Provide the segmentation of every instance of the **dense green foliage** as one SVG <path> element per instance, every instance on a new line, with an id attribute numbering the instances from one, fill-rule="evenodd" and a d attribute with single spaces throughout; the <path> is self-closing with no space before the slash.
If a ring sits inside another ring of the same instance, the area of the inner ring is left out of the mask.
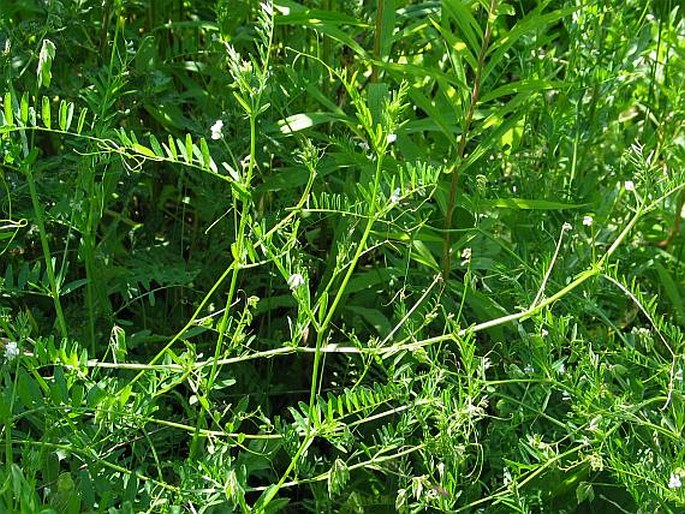
<path id="1" fill-rule="evenodd" d="M 360 512 L 682 512 L 685 507 L 685 335 L 685 236 L 680 223 L 685 195 L 685 23 L 682 9 L 669 0 L 484 0 L 255 2 L 251 0 L 0 0 L 0 512 Z"/>

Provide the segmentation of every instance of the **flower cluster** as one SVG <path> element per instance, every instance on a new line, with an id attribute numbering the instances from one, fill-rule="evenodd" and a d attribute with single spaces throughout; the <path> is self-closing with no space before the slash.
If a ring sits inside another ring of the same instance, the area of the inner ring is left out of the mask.
<path id="1" fill-rule="evenodd" d="M 290 289 L 293 291 L 297 290 L 300 286 L 304 285 L 305 281 L 303 277 L 300 273 L 294 273 L 288 278 L 287 283 Z"/>
<path id="2" fill-rule="evenodd" d="M 4 356 L 5 360 L 10 361 L 19 356 L 20 352 L 18 345 L 15 341 L 8 341 L 5 345 L 4 352 Z"/>
<path id="3" fill-rule="evenodd" d="M 218 140 L 222 138 L 223 136 L 222 131 L 224 124 L 225 123 L 221 120 L 217 120 L 211 127 L 211 139 L 214 140 Z"/>
<path id="4" fill-rule="evenodd" d="M 669 477 L 668 488 L 673 489 L 678 489 L 682 487 L 682 482 L 685 477 L 685 470 L 679 468 L 674 471 Z"/>

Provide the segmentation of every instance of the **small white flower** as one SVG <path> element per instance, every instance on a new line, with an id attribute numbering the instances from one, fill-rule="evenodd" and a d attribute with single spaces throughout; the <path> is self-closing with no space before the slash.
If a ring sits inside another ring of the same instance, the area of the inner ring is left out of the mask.
<path id="1" fill-rule="evenodd" d="M 294 273 L 288 278 L 287 283 L 289 287 L 293 292 L 305 283 L 304 279 L 302 275 L 298 273 Z"/>
<path id="2" fill-rule="evenodd" d="M 529 363 L 524 367 L 524 369 L 523 371 L 528 374 L 532 374 L 535 371 L 533 366 Z"/>
<path id="3" fill-rule="evenodd" d="M 389 200 L 391 204 L 395 204 L 399 202 L 400 198 L 401 190 L 400 188 L 396 188 L 391 195 L 389 199 Z"/>
<path id="4" fill-rule="evenodd" d="M 599 428 L 600 416 L 597 416 L 591 420 L 588 426 L 588 430 L 592 432 L 599 430 Z"/>
<path id="5" fill-rule="evenodd" d="M 506 467 L 503 473 L 503 482 L 504 486 L 508 486 L 512 481 L 512 478 L 511 471 L 507 468 Z"/>
<path id="6" fill-rule="evenodd" d="M 546 337 L 549 333 L 547 329 L 543 328 L 541 330 L 541 337 Z"/>
<path id="7" fill-rule="evenodd" d="M 671 474 L 669 479 L 668 486 L 671 489 L 677 489 L 681 487 L 682 485 L 681 479 L 680 475 L 676 474 Z"/>
<path id="8" fill-rule="evenodd" d="M 396 140 L 397 139 L 397 135 L 393 133 L 391 133 L 387 135 L 387 143 L 390 144 L 394 143 Z"/>
<path id="9" fill-rule="evenodd" d="M 635 191 L 635 185 L 633 181 L 632 180 L 628 180 L 624 182 L 624 187 L 626 191 Z"/>
<path id="10" fill-rule="evenodd" d="M 20 352 L 17 343 L 14 341 L 8 341 L 5 346 L 4 356 L 7 361 L 10 361 L 19 356 Z"/>
<path id="11" fill-rule="evenodd" d="M 564 231 L 564 232 L 572 230 L 572 226 L 570 223 L 566 222 L 565 222 L 562 227 L 562 231 Z"/>
<path id="12" fill-rule="evenodd" d="M 583 217 L 583 222 L 582 222 L 584 226 L 591 227 L 593 223 L 593 217 L 588 215 L 587 215 Z"/>
<path id="13" fill-rule="evenodd" d="M 470 263 L 470 262 L 472 255 L 472 249 L 469 247 L 467 247 L 462 250 L 461 255 L 462 262 L 461 263 L 462 266 L 465 266 Z"/>
<path id="14" fill-rule="evenodd" d="M 212 125 L 211 130 L 211 139 L 214 140 L 218 140 L 222 138 L 223 136 L 222 131 L 224 124 L 223 120 L 218 120 Z"/>

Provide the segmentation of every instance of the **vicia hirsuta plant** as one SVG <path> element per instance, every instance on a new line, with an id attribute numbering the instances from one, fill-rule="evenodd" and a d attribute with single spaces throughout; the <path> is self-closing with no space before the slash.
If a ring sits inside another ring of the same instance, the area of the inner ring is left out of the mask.
<path id="1" fill-rule="evenodd" d="M 679 67 L 685 58 L 676 38 L 683 26 L 679 11 L 629 3 L 608 13 L 606 2 L 513 4 L 501 1 L 382 2 L 376 7 L 327 0 L 318 9 L 299 2 L 216 2 L 217 24 L 209 2 L 191 0 L 161 13 L 155 2 L 124 2 L 82 12 L 77 38 L 71 12 L 48 6 L 49 25 L 13 23 L 33 16 L 20 1 L 0 13 L 0 36 L 13 42 L 0 58 L 2 80 L 0 241 L 0 402 L 1 426 L 0 510 L 75 512 L 107 511 L 297 512 L 308 511 L 573 512 L 588 508 L 677 512 L 683 502 L 683 305 L 677 210 L 683 189 Z"/>

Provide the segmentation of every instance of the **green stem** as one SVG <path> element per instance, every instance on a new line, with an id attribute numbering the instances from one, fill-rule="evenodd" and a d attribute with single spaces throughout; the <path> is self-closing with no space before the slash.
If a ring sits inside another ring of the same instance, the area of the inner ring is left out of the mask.
<path id="1" fill-rule="evenodd" d="M 62 337 L 66 339 L 68 335 L 67 325 L 61 304 L 59 286 L 56 279 L 52 260 L 52 256 L 45 228 L 43 210 L 39 200 L 33 175 L 29 164 L 21 164 L 27 179 L 36 221 L 39 232 L 42 250 L 47 272 L 50 288 L 50 294 L 52 298 L 56 313 L 58 326 Z"/>
<path id="2" fill-rule="evenodd" d="M 208 385 L 208 390 L 211 390 L 217 374 L 217 366 L 222 350 L 226 333 L 230 309 L 237 286 L 238 275 L 241 268 L 243 256 L 245 249 L 245 233 L 251 202 L 246 200 L 242 204 L 240 219 L 235 244 L 235 258 L 228 295 L 225 306 L 224 312 L 218 326 L 218 337 L 214 355 L 214 362 L 209 376 Z M 249 114 L 250 132 L 250 152 L 248 168 L 245 182 L 248 186 L 250 185 L 256 158 L 256 116 L 257 108 Z"/>
<path id="3" fill-rule="evenodd" d="M 448 280 L 451 269 L 451 240 L 452 220 L 456 206 L 456 196 L 462 163 L 469 132 L 473 119 L 480 94 L 481 79 L 490 38 L 492 33 L 492 25 L 490 18 L 497 6 L 497 0 L 491 0 L 486 27 L 480 51 L 468 108 L 463 125 L 454 165 L 452 168 L 451 181 L 444 226 L 445 231 L 443 243 L 443 255 L 442 259 L 443 277 Z"/>
<path id="4" fill-rule="evenodd" d="M 331 304 L 323 321 L 320 325 L 317 333 L 316 348 L 314 358 L 311 388 L 310 386 L 309 420 L 310 428 L 312 422 L 314 409 L 320 363 L 322 352 L 320 351 L 329 325 L 334 315 L 340 301 L 345 292 L 348 283 L 364 250 L 376 218 L 377 199 L 380 182 L 383 158 L 386 148 L 382 148 L 377 154 L 377 159 L 371 201 L 369 207 L 367 223 L 354 255 L 348 267 L 345 275 Z"/>
<path id="5" fill-rule="evenodd" d="M 377 4 L 375 26 L 374 42 L 373 51 L 374 58 L 376 62 L 381 62 L 381 43 L 384 9 L 386 0 L 378 0 Z M 373 64 L 370 82 L 374 83 L 378 82 L 378 64 Z"/>
<path id="6" fill-rule="evenodd" d="M 275 496 L 302 455 L 311 443 L 315 435 L 313 428 L 314 410 L 321 364 L 322 346 L 327 333 L 327 329 L 344 294 L 348 283 L 364 250 L 376 218 L 377 200 L 380 183 L 383 157 L 387 148 L 387 144 L 376 151 L 377 158 L 374 181 L 369 208 L 367 222 L 353 257 L 348 266 L 344 277 L 322 323 L 318 327 L 311 382 L 308 421 L 308 432 L 286 470 L 277 484 L 266 492 L 257 512 L 263 512 L 265 508 Z"/>
<path id="7" fill-rule="evenodd" d="M 255 512 L 259 514 L 265 512 L 266 507 L 276 495 L 285 482 L 301 456 L 313 442 L 314 437 L 310 434 L 308 434 L 299 448 L 293 457 L 288 467 L 282 475 L 277 484 L 273 487 L 268 488 L 259 499 L 255 508 Z"/>

